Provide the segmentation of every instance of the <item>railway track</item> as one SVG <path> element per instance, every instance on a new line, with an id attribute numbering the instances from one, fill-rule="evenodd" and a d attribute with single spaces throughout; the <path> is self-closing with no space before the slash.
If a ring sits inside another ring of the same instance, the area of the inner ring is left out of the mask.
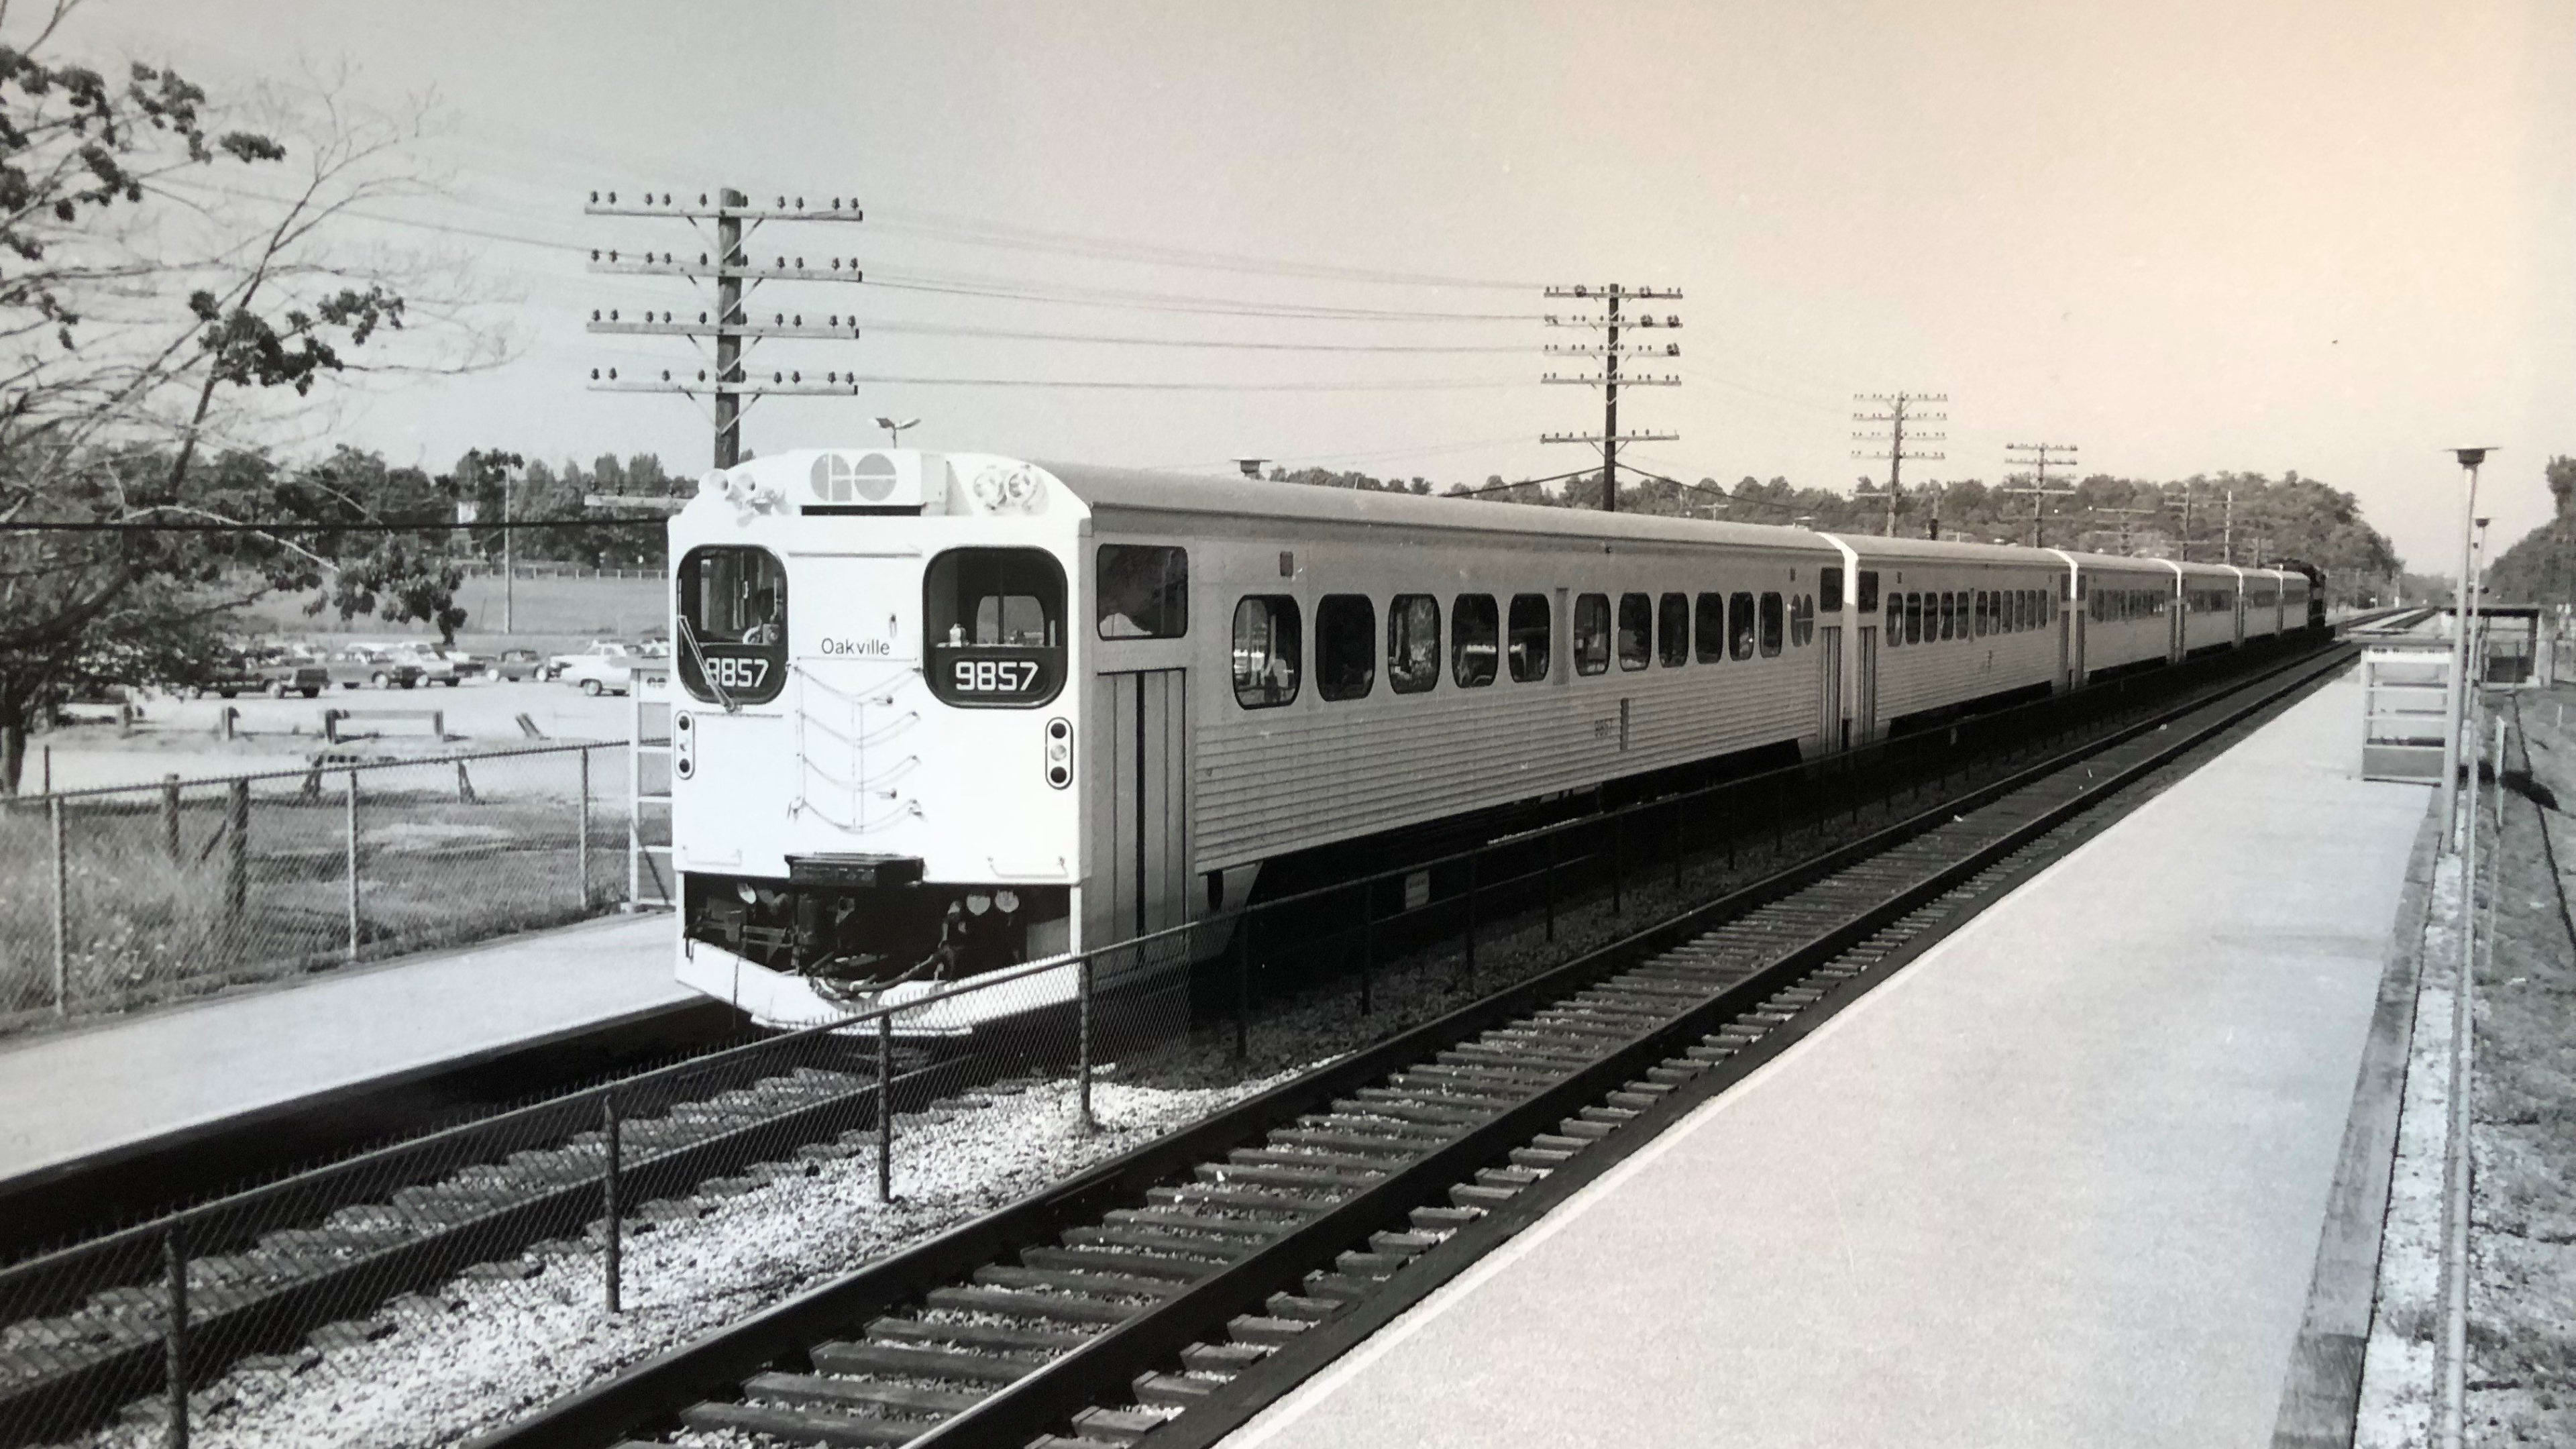
<path id="1" fill-rule="evenodd" d="M 762 1434 L 784 1444 L 1047 1447 L 1208 1444 L 1688 1111 L 1794 1041 L 2112 817 L 2102 806 L 2350 662 L 2340 646 L 2115 733 L 1853 840 L 1770 880 L 1694 909 L 1303 1077 L 1040 1194 L 653 1361 L 478 1442 L 477 1449 L 631 1444 L 686 1433 Z"/>

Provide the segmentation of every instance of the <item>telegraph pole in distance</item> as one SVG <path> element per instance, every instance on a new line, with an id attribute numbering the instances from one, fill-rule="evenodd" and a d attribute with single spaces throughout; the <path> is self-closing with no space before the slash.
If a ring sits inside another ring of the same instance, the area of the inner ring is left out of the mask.
<path id="1" fill-rule="evenodd" d="M 1677 433 L 1634 432 L 1623 435 L 1618 430 L 1618 397 L 1621 386 L 1678 386 L 1678 375 L 1621 375 L 1621 357 L 1680 356 L 1679 342 L 1621 346 L 1622 328 L 1676 330 L 1683 324 L 1677 314 L 1667 314 L 1659 320 L 1651 311 L 1624 318 L 1621 309 L 1623 301 L 1680 301 L 1683 295 L 1677 288 L 1628 288 L 1612 284 L 1597 288 L 1582 285 L 1546 287 L 1544 295 L 1551 299 L 1601 300 L 1605 309 L 1599 316 L 1546 314 L 1546 325 L 1590 328 L 1604 332 L 1600 345 L 1546 345 L 1545 352 L 1551 356 L 1600 357 L 1603 369 L 1599 375 L 1563 376 L 1550 372 L 1542 378 L 1543 383 L 1600 386 L 1604 390 L 1605 422 L 1598 436 L 1567 433 L 1542 434 L 1541 443 L 1579 442 L 1599 445 L 1603 458 L 1603 510 L 1617 511 L 1617 449 L 1622 443 L 1678 440 Z"/>
<path id="2" fill-rule="evenodd" d="M 1998 487 L 1997 492 L 2031 494 L 2033 498 L 2030 547 L 2041 547 L 2043 509 L 2046 497 L 2072 494 L 2073 485 L 2050 486 L 2048 474 L 2051 468 L 2073 468 L 2078 445 L 2046 443 L 2023 444 L 2007 442 L 2008 464 L 2029 469 L 2034 480 L 2030 485 Z"/>
<path id="3" fill-rule="evenodd" d="M 832 371 L 810 382 L 797 371 L 779 370 L 767 383 L 750 380 L 744 369 L 746 343 L 766 338 L 853 341 L 860 337 L 856 319 L 833 314 L 809 324 L 801 313 L 778 312 L 771 323 L 751 322 L 746 310 L 749 284 L 771 281 L 863 282 L 856 259 L 829 258 L 810 268 L 803 256 L 778 255 L 772 265 L 756 265 L 745 250 L 751 231 L 768 222 L 861 222 L 865 215 L 854 197 L 809 205 L 803 197 L 778 196 L 772 206 L 754 206 L 742 192 L 725 188 L 689 201 L 665 192 L 622 201 L 616 192 L 592 192 L 585 214 L 714 222 L 715 248 L 690 260 L 668 251 L 632 254 L 594 249 L 587 269 L 595 273 L 677 276 L 715 281 L 715 312 L 698 311 L 695 321 L 648 309 L 637 321 L 623 318 L 620 310 L 593 313 L 587 330 L 602 334 L 681 336 L 714 343 L 714 376 L 699 368 L 692 378 L 661 369 L 658 380 L 620 380 L 616 368 L 592 371 L 592 390 L 713 396 L 713 466 L 726 469 L 740 462 L 743 399 L 767 395 L 858 396 L 857 375 Z"/>
<path id="4" fill-rule="evenodd" d="M 2160 509 L 2140 508 L 2105 508 L 2094 510 L 2121 516 L 2119 525 L 2122 554 L 2128 555 L 2133 553 L 2131 517 L 2159 513 Z"/>
<path id="5" fill-rule="evenodd" d="M 1947 404 L 1947 394 L 1894 393 L 1854 394 L 1855 404 L 1876 405 L 1880 411 L 1853 413 L 1853 422 L 1885 427 L 1885 431 L 1853 431 L 1854 442 L 1884 444 L 1884 451 L 1854 449 L 1854 459 L 1887 462 L 1889 504 L 1884 534 L 1892 537 L 1903 462 L 1909 460 L 1942 460 L 1946 455 L 1938 451 L 1909 451 L 1909 424 L 1947 423 L 1947 412 L 1921 412 L 1918 404 Z M 1915 442 L 1945 442 L 1947 433 L 1922 431 L 1919 427 L 1911 435 Z M 1931 538 L 1938 538 L 1936 510 Z"/>

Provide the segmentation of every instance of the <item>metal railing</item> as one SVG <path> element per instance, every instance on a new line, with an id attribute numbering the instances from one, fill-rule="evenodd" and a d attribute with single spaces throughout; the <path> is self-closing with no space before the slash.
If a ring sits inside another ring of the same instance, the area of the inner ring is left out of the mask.
<path id="1" fill-rule="evenodd" d="M 632 899 L 626 858 L 639 830 L 667 837 L 667 816 L 633 820 L 630 745 L 613 741 L 383 759 L 346 745 L 320 749 L 305 766 L 215 778 L 58 792 L 0 804 L 0 877 L 23 884 L 0 899 L 0 1026 L 119 1010 L 328 967 L 566 923 L 620 907 Z M 640 894 L 647 903 L 669 899 L 654 878 Z"/>

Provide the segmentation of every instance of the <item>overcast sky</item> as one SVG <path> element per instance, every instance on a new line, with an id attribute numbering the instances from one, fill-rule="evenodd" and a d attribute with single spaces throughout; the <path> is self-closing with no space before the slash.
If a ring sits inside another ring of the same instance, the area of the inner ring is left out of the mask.
<path id="1" fill-rule="evenodd" d="M 700 249 L 684 223 L 584 217 L 589 189 L 858 197 L 866 225 L 769 227 L 753 253 L 859 258 L 871 285 L 772 285 L 752 310 L 861 316 L 862 343 L 765 343 L 756 366 L 898 378 L 1195 385 L 1116 389 L 888 382 L 855 401 L 769 400 L 750 411 L 745 442 L 761 451 L 872 440 L 878 412 L 923 418 L 908 444 L 1109 463 L 1214 468 L 1241 454 L 1451 481 L 1561 473 L 1582 461 L 1538 432 L 1598 429 L 1597 393 L 1536 382 L 1547 369 L 1546 282 L 1679 286 L 1683 386 L 1632 393 L 1622 424 L 1681 433 L 1634 456 L 1678 475 L 1851 486 L 1853 391 L 1947 392 L 1947 458 L 1910 475 L 1998 478 L 2006 441 L 2075 442 L 2087 469 L 2160 479 L 2223 469 L 2299 472 L 2353 490 L 2416 567 L 2448 567 L 2458 479 L 2441 446 L 2501 444 L 2485 487 L 2505 539 L 2546 516 L 2540 462 L 2576 446 L 2576 26 L 2568 0 L 2137 3 L 1331 4 L 549 3 L 545 0 L 90 0 L 70 49 L 172 62 L 222 90 L 305 62 L 353 64 L 359 96 L 388 104 L 433 88 L 446 106 L 447 201 L 406 207 L 402 240 L 470 248 L 489 278 L 516 292 L 525 351 L 497 372 L 379 395 L 349 415 L 350 440 L 437 469 L 482 443 L 553 457 L 655 451 L 681 473 L 707 465 L 708 423 L 689 400 L 587 392 L 588 370 L 700 366 L 688 341 L 585 336 L 591 308 L 705 307 L 685 280 L 586 276 L 582 247 Z M 1108 344 L 1105 336 L 1224 343 L 1200 348 Z M 1252 316 L 1286 307 L 1373 315 Z"/>

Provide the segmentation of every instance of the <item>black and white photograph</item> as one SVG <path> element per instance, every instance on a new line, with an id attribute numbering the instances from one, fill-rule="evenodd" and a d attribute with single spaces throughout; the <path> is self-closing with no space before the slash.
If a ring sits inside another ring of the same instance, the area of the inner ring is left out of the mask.
<path id="1" fill-rule="evenodd" d="M 1503 1446 L 2407 1449 L 2576 1444 L 2576 81 L 2576 2 L 1529 0 L 0 0 L 0 1449 L 1487 1449 Z"/>

